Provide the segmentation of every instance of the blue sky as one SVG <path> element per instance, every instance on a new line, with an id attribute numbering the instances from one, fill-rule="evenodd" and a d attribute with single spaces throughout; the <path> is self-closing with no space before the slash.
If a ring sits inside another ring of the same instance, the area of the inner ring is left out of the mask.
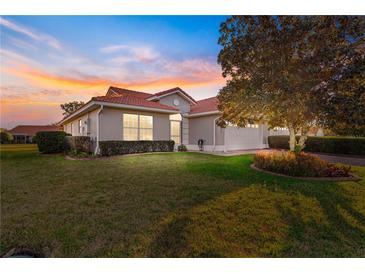
<path id="1" fill-rule="evenodd" d="M 219 36 L 219 24 L 225 20 L 225 16 L 4 16 L 0 18 L 1 36 L 1 127 L 11 128 L 17 124 L 45 124 L 54 122 L 62 118 L 59 104 L 73 100 L 89 100 L 91 96 L 103 95 L 110 84 L 142 91 L 155 92 L 177 86 L 181 87 L 198 100 L 215 95 L 224 84 L 219 65 L 216 61 L 220 48 L 217 43 Z"/>

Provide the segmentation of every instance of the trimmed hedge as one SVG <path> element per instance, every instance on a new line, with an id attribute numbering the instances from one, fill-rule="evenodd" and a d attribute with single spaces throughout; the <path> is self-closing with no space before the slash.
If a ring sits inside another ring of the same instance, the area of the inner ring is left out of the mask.
<path id="1" fill-rule="evenodd" d="M 82 152 L 92 152 L 92 141 L 90 137 L 88 136 L 66 136 L 64 140 L 65 148 L 65 150 L 74 150 Z"/>
<path id="2" fill-rule="evenodd" d="M 45 131 L 41 132 L 38 132 L 35 137 L 35 142 L 37 143 L 39 151 L 43 153 L 56 153 L 63 152 L 64 150 L 64 139 L 66 135 L 66 133 L 62 131 Z"/>
<path id="3" fill-rule="evenodd" d="M 140 153 L 153 152 L 170 152 L 174 150 L 174 141 L 99 141 L 100 154 L 103 156 L 119 155 L 128 154 Z"/>
<path id="4" fill-rule="evenodd" d="M 315 137 L 309 136 L 305 144 L 304 151 L 311 152 L 327 153 L 340 154 L 365 155 L 365 137 Z M 268 143 L 270 148 L 281 149 L 289 149 L 289 136 L 268 136 Z"/>

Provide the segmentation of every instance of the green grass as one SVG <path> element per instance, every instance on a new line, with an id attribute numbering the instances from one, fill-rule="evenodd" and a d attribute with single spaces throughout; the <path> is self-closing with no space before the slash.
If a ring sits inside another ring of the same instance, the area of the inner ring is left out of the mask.
<path id="1" fill-rule="evenodd" d="M 18 146 L 8 145 L 1 147 L 1 239 L 0 252 L 3 253 L 14 247 L 25 247 L 37 250 L 48 248 L 52 256 L 59 257 L 365 257 L 365 180 L 358 182 L 311 182 L 268 175 L 249 169 L 253 159 L 250 155 L 225 157 L 194 153 L 165 153 L 115 157 L 92 160 L 65 160 L 62 155 L 39 155 L 35 146 L 27 145 Z M 356 167 L 356 173 L 365 178 L 365 168 Z"/>

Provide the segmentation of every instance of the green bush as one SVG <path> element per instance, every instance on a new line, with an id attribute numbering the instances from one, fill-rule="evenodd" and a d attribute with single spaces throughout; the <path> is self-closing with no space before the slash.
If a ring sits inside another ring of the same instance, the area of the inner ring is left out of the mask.
<path id="1" fill-rule="evenodd" d="M 100 150 L 100 154 L 103 156 L 119 155 L 126 154 L 142 153 L 149 152 L 168 152 L 174 150 L 174 141 L 100 141 L 99 144 Z"/>
<path id="2" fill-rule="evenodd" d="M 365 137 L 314 137 L 310 136 L 307 140 L 305 146 L 304 151 L 309 152 L 329 153 L 340 154 L 365 155 Z M 270 148 L 281 149 L 289 149 L 289 136 L 268 136 L 268 143 Z"/>
<path id="3" fill-rule="evenodd" d="M 178 146 L 178 151 L 182 152 L 187 151 L 187 147 L 183 144 L 182 144 Z"/>
<path id="4" fill-rule="evenodd" d="M 322 160 L 317 156 L 302 152 L 300 153 L 296 153 L 288 151 L 284 152 L 280 151 L 264 151 L 257 153 L 254 157 L 254 162 L 255 166 L 261 169 L 290 176 L 301 177 L 348 177 L 351 167 L 337 166 Z"/>
<path id="5" fill-rule="evenodd" d="M 64 150 L 64 139 L 66 135 L 66 133 L 62 131 L 45 131 L 41 132 L 38 132 L 35 137 L 35 140 L 38 146 L 39 151 L 43 153 L 56 153 L 63 152 Z"/>
<path id="6" fill-rule="evenodd" d="M 87 153 L 92 152 L 92 141 L 90 137 L 88 136 L 66 136 L 64 140 L 65 142 L 65 149 L 66 151 L 75 150 L 81 152 L 85 152 Z"/>
<path id="7" fill-rule="evenodd" d="M 3 144 L 8 144 L 13 142 L 13 137 L 10 133 L 2 131 L 0 133 L 0 143 Z"/>

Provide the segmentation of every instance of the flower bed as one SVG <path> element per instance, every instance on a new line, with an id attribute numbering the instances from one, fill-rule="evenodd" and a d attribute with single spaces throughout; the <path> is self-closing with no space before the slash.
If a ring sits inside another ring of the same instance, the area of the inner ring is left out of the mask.
<path id="1" fill-rule="evenodd" d="M 267 171 L 295 177 L 328 177 L 332 178 L 345 177 L 351 177 L 350 171 L 352 166 L 338 166 L 322 160 L 317 156 L 302 152 L 300 153 L 276 151 L 263 151 L 256 154 L 254 158 L 254 165 L 258 168 Z"/>

